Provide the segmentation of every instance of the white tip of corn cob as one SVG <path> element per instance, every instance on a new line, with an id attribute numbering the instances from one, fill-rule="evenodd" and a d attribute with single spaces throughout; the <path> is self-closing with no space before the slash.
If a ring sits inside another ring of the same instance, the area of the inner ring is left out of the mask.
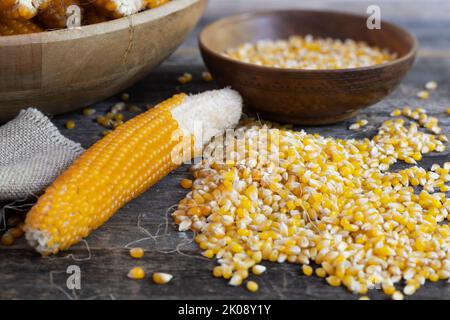
<path id="1" fill-rule="evenodd" d="M 143 0 L 113 0 L 113 1 L 116 5 L 116 13 L 123 16 L 128 16 L 136 13 L 144 9 L 147 3 Z"/>
<path id="2" fill-rule="evenodd" d="M 222 133 L 227 129 L 234 128 L 237 124 L 242 114 L 242 97 L 235 91 L 226 87 L 226 89 L 208 91 L 203 93 L 187 97 L 183 103 L 171 111 L 172 115 L 177 121 L 185 136 L 189 136 L 193 135 L 195 139 L 195 150 L 198 151 L 215 136 Z"/>
<path id="3" fill-rule="evenodd" d="M 24 7 L 30 10 L 31 11 L 35 11 L 43 4 L 48 0 L 17 0 L 16 2 L 16 6 L 19 6 Z"/>
<path id="4" fill-rule="evenodd" d="M 26 239 L 31 247 L 35 248 L 36 251 L 44 255 L 53 252 L 57 245 L 53 247 L 48 246 L 49 241 L 51 240 L 51 236 L 47 233 L 44 231 L 32 229 L 25 231 L 25 235 Z"/>

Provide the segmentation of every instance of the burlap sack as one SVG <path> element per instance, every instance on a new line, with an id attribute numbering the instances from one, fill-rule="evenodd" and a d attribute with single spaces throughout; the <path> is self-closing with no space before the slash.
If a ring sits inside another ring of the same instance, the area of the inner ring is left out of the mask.
<path id="1" fill-rule="evenodd" d="M 64 137 L 45 115 L 36 109 L 30 108 L 21 112 L 15 119 L 0 127 L 0 200 L 24 199 L 28 196 L 40 194 L 46 187 L 84 151 L 80 145 Z"/>

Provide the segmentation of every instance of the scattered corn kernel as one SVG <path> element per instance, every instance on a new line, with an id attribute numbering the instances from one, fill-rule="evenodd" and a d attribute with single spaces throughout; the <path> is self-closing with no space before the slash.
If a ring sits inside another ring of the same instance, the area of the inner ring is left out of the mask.
<path id="1" fill-rule="evenodd" d="M 121 100 L 124 102 L 128 102 L 130 99 L 130 95 L 127 93 L 122 93 L 121 96 Z"/>
<path id="2" fill-rule="evenodd" d="M 182 76 L 178 77 L 178 82 L 181 84 L 186 84 L 192 81 L 193 77 L 192 78 L 192 74 L 185 72 Z"/>
<path id="3" fill-rule="evenodd" d="M 230 280 L 230 285 L 238 285 L 263 261 L 300 263 L 305 276 L 314 274 L 311 262 L 318 264 L 315 274 L 323 278 L 332 286 L 342 285 L 352 292 L 364 295 L 371 289 L 381 285 L 385 294 L 395 299 L 403 298 L 403 293 L 395 289 L 395 284 L 403 279 L 407 281 L 404 294 L 412 294 L 428 280 L 436 281 L 450 278 L 450 264 L 446 260 L 450 252 L 446 244 L 450 241 L 450 227 L 445 223 L 450 209 L 450 201 L 443 192 L 448 188 L 450 164 L 433 165 L 430 172 L 416 165 L 394 172 L 388 170 L 398 161 L 415 164 L 427 153 L 444 151 L 447 147 L 430 129 L 438 125 L 438 119 L 426 116 L 426 111 L 405 107 L 400 113 L 411 119 L 396 118 L 385 121 L 373 139 L 352 140 L 336 139 L 276 126 L 270 123 L 244 122 L 227 143 L 216 141 L 210 142 L 211 155 L 192 167 L 195 188 L 179 204 L 175 220 L 180 226 L 184 224 L 198 233 L 196 238 L 202 250 L 211 250 L 211 256 L 217 257 L 221 271 L 217 276 Z M 251 145 L 261 133 L 268 137 L 268 149 L 252 150 Z M 231 155 L 231 159 L 214 158 L 215 150 Z M 242 154 L 237 153 L 239 141 L 243 141 Z M 196 207 L 210 207 L 206 215 Z M 426 124 L 428 131 L 418 129 Z M 419 193 L 415 193 L 415 186 L 422 189 Z"/>
<path id="4" fill-rule="evenodd" d="M 127 275 L 129 279 L 139 280 L 144 278 L 145 276 L 145 271 L 140 267 L 134 267 L 129 271 Z"/>
<path id="5" fill-rule="evenodd" d="M 171 281 L 173 277 L 172 275 L 167 273 L 162 273 L 158 272 L 152 274 L 152 279 L 155 284 L 157 284 L 161 285 L 166 284 Z"/>
<path id="6" fill-rule="evenodd" d="M 430 81 L 425 84 L 425 89 L 430 90 L 436 90 L 438 86 L 437 84 L 438 83 L 434 81 Z"/>
<path id="7" fill-rule="evenodd" d="M 241 276 L 236 274 L 232 276 L 229 282 L 229 285 L 234 286 L 239 286 L 241 285 L 243 280 Z"/>
<path id="8" fill-rule="evenodd" d="M 258 291 L 259 287 L 259 286 L 256 282 L 252 281 L 248 281 L 246 287 L 247 285 L 247 289 L 251 292 L 255 292 Z"/>
<path id="9" fill-rule="evenodd" d="M 429 92 L 424 90 L 419 92 L 418 91 L 417 96 L 419 98 L 425 100 L 429 98 Z"/>
<path id="10" fill-rule="evenodd" d="M 323 268 L 317 268 L 315 271 L 316 275 L 321 278 L 322 278 L 326 277 L 327 273 L 326 272 Z"/>
<path id="11" fill-rule="evenodd" d="M 213 78 L 210 72 L 204 71 L 206 72 L 202 72 L 202 78 L 205 82 L 209 82 L 213 80 Z"/>
<path id="12" fill-rule="evenodd" d="M 71 120 L 70 120 L 68 121 L 67 121 L 65 125 L 66 127 L 66 128 L 70 130 L 75 128 L 75 121 Z"/>
<path id="13" fill-rule="evenodd" d="M 135 105 L 130 105 L 127 110 L 130 112 L 137 113 L 141 113 L 143 111 L 142 108 L 139 107 Z"/>
<path id="14" fill-rule="evenodd" d="M 403 293 L 406 295 L 413 295 L 415 293 L 416 289 L 413 285 L 406 285 L 403 290 Z"/>
<path id="15" fill-rule="evenodd" d="M 107 113 L 106 117 L 112 119 L 114 115 L 115 114 L 119 113 L 125 110 L 126 109 L 126 105 L 125 102 L 119 102 L 115 104 L 111 107 L 111 109 L 109 113 Z"/>
<path id="16" fill-rule="evenodd" d="M 129 252 L 129 253 L 132 258 L 139 259 L 143 257 L 144 255 L 144 249 L 140 248 L 141 247 L 137 247 L 135 248 L 131 248 Z"/>
<path id="17" fill-rule="evenodd" d="M 302 268 L 303 273 L 307 276 L 311 276 L 313 273 L 313 268 L 311 266 L 307 265 L 303 265 Z"/>
<path id="18" fill-rule="evenodd" d="M 6 232 L 2 235 L 1 240 L 2 245 L 6 246 L 10 246 L 14 244 L 15 240 L 15 237 L 11 234 L 12 233 Z"/>
<path id="19" fill-rule="evenodd" d="M 6 232 L 8 233 L 15 238 L 20 238 L 24 233 L 24 232 L 21 228 L 17 227 L 13 227 L 15 228 L 11 228 Z"/>
<path id="20" fill-rule="evenodd" d="M 368 120 L 364 119 L 361 120 L 357 122 L 360 124 L 361 128 L 362 127 L 366 126 L 368 124 Z"/>
<path id="21" fill-rule="evenodd" d="M 392 296 L 392 299 L 395 300 L 403 300 L 404 298 L 403 294 L 399 291 L 395 291 Z"/>
<path id="22" fill-rule="evenodd" d="M 185 189 L 191 189 L 193 184 L 192 180 L 188 179 L 182 179 L 180 183 L 181 187 Z"/>
<path id="23" fill-rule="evenodd" d="M 360 129 L 361 127 L 360 123 L 356 122 L 358 123 L 354 123 L 350 125 L 349 130 L 351 130 L 356 131 Z"/>
<path id="24" fill-rule="evenodd" d="M 266 267 L 262 265 L 254 265 L 252 268 L 252 270 L 253 274 L 258 275 L 260 275 L 266 271 Z"/>
<path id="25" fill-rule="evenodd" d="M 358 299 L 361 300 L 369 300 L 371 299 L 367 296 L 362 296 Z"/>
<path id="26" fill-rule="evenodd" d="M 402 110 L 398 109 L 394 109 L 396 110 L 392 111 L 390 115 L 393 117 L 397 117 L 402 115 Z"/>
<path id="27" fill-rule="evenodd" d="M 87 107 L 88 108 L 84 108 L 83 111 L 83 115 L 88 116 L 90 116 L 94 114 L 95 113 L 95 109 Z"/>

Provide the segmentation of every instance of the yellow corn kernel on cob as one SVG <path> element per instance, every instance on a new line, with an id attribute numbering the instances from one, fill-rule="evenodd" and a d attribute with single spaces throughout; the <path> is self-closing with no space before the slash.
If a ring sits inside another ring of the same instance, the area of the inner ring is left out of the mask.
<path id="1" fill-rule="evenodd" d="M 13 20 L 5 19 L 0 21 L 0 36 L 7 36 L 12 35 L 27 34 L 41 32 L 44 30 L 34 22 L 30 20 Z"/>
<path id="2" fill-rule="evenodd" d="M 103 13 L 113 18 L 118 18 L 136 13 L 146 8 L 146 4 L 145 0 L 92 0 L 92 3 Z"/>
<path id="3" fill-rule="evenodd" d="M 38 10 L 43 9 L 48 5 L 48 0 L 2 0 L 0 4 L 0 16 L 4 18 L 11 19 L 23 19 L 27 20 L 33 18 L 38 12 Z"/>
<path id="4" fill-rule="evenodd" d="M 67 23 L 68 15 L 67 10 L 70 6 L 75 5 L 80 6 L 80 0 L 50 0 L 48 6 L 44 9 L 39 11 L 38 16 L 39 21 L 48 28 L 55 29 L 67 28 Z"/>
<path id="5" fill-rule="evenodd" d="M 148 8 L 155 8 L 163 5 L 169 2 L 171 0 L 145 0 L 147 9 Z"/>
<path id="6" fill-rule="evenodd" d="M 104 223 L 120 208 L 129 201 L 138 196 L 184 161 L 192 156 L 189 152 L 183 152 L 183 146 L 194 144 L 194 148 L 199 151 L 208 140 L 227 129 L 235 126 L 239 120 L 242 110 L 242 100 L 238 93 L 230 89 L 224 89 L 191 96 L 179 94 L 127 122 L 96 143 L 74 162 L 71 167 L 54 181 L 48 188 L 28 214 L 25 223 L 26 239 L 37 251 L 45 255 L 65 249 L 78 242 Z"/>

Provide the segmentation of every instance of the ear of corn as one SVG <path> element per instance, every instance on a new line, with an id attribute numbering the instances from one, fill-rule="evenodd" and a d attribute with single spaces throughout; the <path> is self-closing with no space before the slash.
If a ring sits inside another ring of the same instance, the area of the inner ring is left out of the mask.
<path id="1" fill-rule="evenodd" d="M 34 33 L 43 31 L 43 29 L 34 22 L 30 20 L 11 20 L 7 19 L 3 20 L 0 19 L 0 35 L 3 36 L 13 35 L 26 34 Z"/>
<path id="2" fill-rule="evenodd" d="M 93 4 L 104 14 L 108 16 L 113 18 L 117 18 L 130 15 L 138 12 L 144 9 L 146 5 L 145 0 L 93 0 Z"/>
<path id="3" fill-rule="evenodd" d="M 0 16 L 4 18 L 11 19 L 23 19 L 27 20 L 32 18 L 37 15 L 38 10 L 43 9 L 48 5 L 49 0 L 2 0 L 2 2 L 0 5 Z"/>
<path id="4" fill-rule="evenodd" d="M 155 8 L 163 5 L 169 2 L 171 0 L 145 0 L 147 9 L 148 8 Z"/>
<path id="5" fill-rule="evenodd" d="M 38 251 L 44 254 L 55 253 L 76 243 L 107 221 L 120 207 L 146 190 L 185 160 L 191 157 L 190 152 L 184 153 L 182 147 L 190 147 L 192 139 L 196 148 L 201 146 L 214 135 L 237 124 L 241 114 L 241 97 L 229 88 L 193 96 L 177 95 L 122 125 L 87 150 L 67 171 L 57 178 L 27 215 L 25 227 L 27 240 Z M 212 127 L 198 134 L 193 128 L 196 120 L 198 125 Z"/>
<path id="6" fill-rule="evenodd" d="M 111 20 L 105 15 L 100 13 L 95 7 L 91 5 L 88 5 L 83 7 L 84 11 L 83 18 L 83 24 L 85 25 L 89 25 L 103 22 Z"/>
<path id="7" fill-rule="evenodd" d="M 44 9 L 39 11 L 38 16 L 39 21 L 47 27 L 53 29 L 59 29 L 67 27 L 68 13 L 67 11 L 70 6 L 75 5 L 80 6 L 80 0 L 50 0 L 48 6 Z"/>

